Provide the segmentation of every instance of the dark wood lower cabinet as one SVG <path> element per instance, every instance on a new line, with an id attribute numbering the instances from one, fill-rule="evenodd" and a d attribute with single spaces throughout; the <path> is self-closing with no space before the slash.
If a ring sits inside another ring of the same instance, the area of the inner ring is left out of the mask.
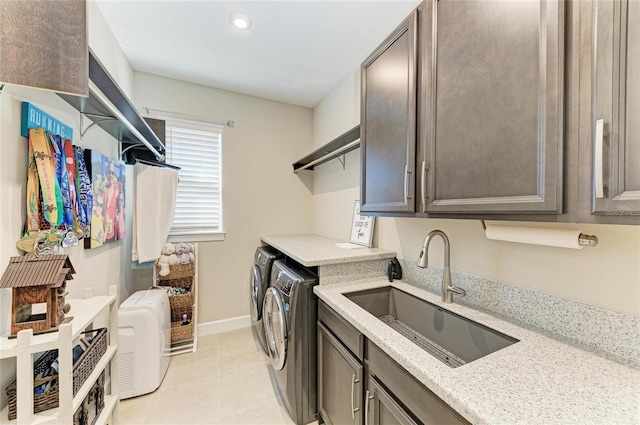
<path id="1" fill-rule="evenodd" d="M 409 373 L 338 314 L 321 301 L 318 307 L 317 386 L 319 421 L 332 425 L 392 425 L 396 424 L 455 425 L 470 424 L 464 418 Z"/>
<path id="2" fill-rule="evenodd" d="M 363 369 L 362 365 L 322 323 L 318 323 L 318 362 L 317 366 L 318 380 L 318 408 L 324 422 L 330 425 L 362 424 L 362 389 Z"/>

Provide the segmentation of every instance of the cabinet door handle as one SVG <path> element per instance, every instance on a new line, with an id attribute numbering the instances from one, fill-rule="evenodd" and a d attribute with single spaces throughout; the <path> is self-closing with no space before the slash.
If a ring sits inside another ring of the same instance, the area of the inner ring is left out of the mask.
<path id="1" fill-rule="evenodd" d="M 366 391 L 365 404 L 365 416 L 364 425 L 369 425 L 369 401 L 374 398 L 373 394 L 370 394 L 369 390 Z"/>
<path id="2" fill-rule="evenodd" d="M 355 384 L 360 382 L 360 380 L 356 379 L 356 375 L 354 374 L 352 375 L 351 396 L 351 410 L 352 418 L 355 422 L 355 413 L 360 409 L 358 408 L 354 408 L 354 396 Z"/>
<path id="3" fill-rule="evenodd" d="M 594 162 L 594 168 L 595 180 L 594 184 L 595 188 L 595 198 L 604 198 L 603 181 L 603 150 L 604 128 L 604 119 L 596 120 L 595 131 Z"/>
<path id="4" fill-rule="evenodd" d="M 426 161 L 422 160 L 421 176 L 422 206 L 422 212 L 426 212 L 426 197 L 427 199 L 426 192 L 426 171 L 427 173 Z"/>
<path id="5" fill-rule="evenodd" d="M 409 181 L 409 175 L 410 175 L 412 171 L 408 169 L 408 164 L 405 165 L 404 176 L 404 203 L 407 204 L 409 199 L 411 199 L 411 197 L 409 193 L 408 192 L 410 186 Z"/>

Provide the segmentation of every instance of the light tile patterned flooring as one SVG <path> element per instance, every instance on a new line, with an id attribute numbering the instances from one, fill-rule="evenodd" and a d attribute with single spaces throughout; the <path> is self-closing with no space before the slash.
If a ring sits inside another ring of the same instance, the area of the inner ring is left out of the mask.
<path id="1" fill-rule="evenodd" d="M 120 423 L 124 425 L 137 424 L 274 424 L 292 425 L 293 421 L 289 417 L 270 378 L 267 367 L 268 358 L 252 335 L 251 327 L 198 338 L 197 352 L 172 356 L 169 368 L 159 389 L 149 394 L 121 401 L 120 406 Z"/>

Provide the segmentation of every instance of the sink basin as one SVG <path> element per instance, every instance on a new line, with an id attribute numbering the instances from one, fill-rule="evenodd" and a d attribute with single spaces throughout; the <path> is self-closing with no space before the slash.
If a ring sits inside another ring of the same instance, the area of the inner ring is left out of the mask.
<path id="1" fill-rule="evenodd" d="M 458 367 L 518 342 L 518 340 L 430 303 L 393 287 L 385 287 L 343 294 L 349 299 L 385 323 L 452 368 Z"/>

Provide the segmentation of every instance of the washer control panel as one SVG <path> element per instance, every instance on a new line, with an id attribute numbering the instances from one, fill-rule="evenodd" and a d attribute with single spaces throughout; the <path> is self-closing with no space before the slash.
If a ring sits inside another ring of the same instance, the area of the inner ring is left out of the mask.
<path id="1" fill-rule="evenodd" d="M 282 271 L 280 271 L 277 276 L 277 282 L 281 290 L 285 295 L 290 296 L 292 289 L 293 285 L 296 283 L 296 279 L 287 273 Z"/>

